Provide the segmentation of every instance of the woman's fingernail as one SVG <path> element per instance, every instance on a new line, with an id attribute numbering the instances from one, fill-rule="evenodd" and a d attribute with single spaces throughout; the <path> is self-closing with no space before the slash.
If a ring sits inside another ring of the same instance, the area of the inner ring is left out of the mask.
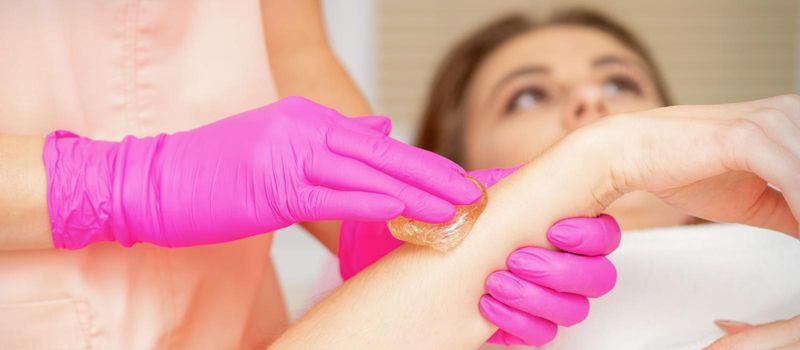
<path id="1" fill-rule="evenodd" d="M 577 231 L 576 233 L 576 228 L 568 225 L 560 224 L 555 224 L 549 231 L 547 235 L 549 240 L 553 243 L 560 246 L 565 247 L 573 248 L 579 246 L 582 242 L 583 238 Z"/>
<path id="2" fill-rule="evenodd" d="M 729 320 L 714 320 L 715 324 L 724 331 L 729 334 L 737 333 L 752 327 L 752 325 L 744 322 Z"/>
<path id="3" fill-rule="evenodd" d="M 522 295 L 522 285 L 517 281 L 510 277 L 506 273 L 500 272 L 495 272 L 488 277 L 487 284 L 487 290 L 496 298 L 508 300 L 520 298 Z"/>

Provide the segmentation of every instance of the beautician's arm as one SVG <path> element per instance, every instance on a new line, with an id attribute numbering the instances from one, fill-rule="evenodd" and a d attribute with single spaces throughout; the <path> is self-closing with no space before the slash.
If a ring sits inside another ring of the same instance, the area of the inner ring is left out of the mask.
<path id="1" fill-rule="evenodd" d="M 504 254 L 522 245 L 548 245 L 542 234 L 551 223 L 562 217 L 595 215 L 623 192 L 646 189 L 706 219 L 737 222 L 777 229 L 797 236 L 797 219 L 800 207 L 800 143 L 800 97 L 795 94 L 746 103 L 715 106 L 686 106 L 639 112 L 628 116 L 612 117 L 575 132 L 536 160 L 491 189 L 488 206 L 462 244 L 452 252 L 445 254 L 407 245 L 390 254 L 345 284 L 317 306 L 273 344 L 273 349 L 367 349 L 476 349 L 495 329 L 479 315 L 474 304 L 483 292 L 484 276 L 503 266 Z M 767 187 L 765 179 L 782 189 L 783 194 Z"/>
<path id="2" fill-rule="evenodd" d="M 271 66 L 280 96 L 303 95 L 336 109 L 347 115 L 365 115 L 370 113 L 369 107 L 331 51 L 326 39 L 322 22 L 319 2 L 311 0 L 303 1 L 263 0 L 264 25 Z M 46 201 L 46 177 L 42 159 L 43 138 L 39 137 L 28 137 L 0 135 L 0 250 L 40 249 L 53 247 Z M 338 244 L 338 221 L 321 221 L 304 224 L 319 240 L 336 254 Z"/>
<path id="3" fill-rule="evenodd" d="M 326 36 L 319 0 L 262 0 L 261 5 L 265 38 L 272 72 L 278 92 L 281 97 L 296 95 L 303 96 L 335 109 L 345 115 L 352 116 L 368 115 L 372 112 L 370 107 L 332 51 Z M 318 222 L 306 222 L 301 225 L 306 229 L 336 255 L 338 248 L 339 221 L 320 221 Z"/>
<path id="4" fill-rule="evenodd" d="M 53 248 L 46 202 L 46 177 L 42 159 L 43 138 L 37 137 L 28 137 L 4 135 L 0 135 L 0 250 L 15 250 Z"/>

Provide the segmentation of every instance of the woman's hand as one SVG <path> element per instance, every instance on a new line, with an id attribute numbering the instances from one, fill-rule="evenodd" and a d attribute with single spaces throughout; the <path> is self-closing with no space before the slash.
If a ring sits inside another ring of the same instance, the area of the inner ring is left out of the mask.
<path id="1" fill-rule="evenodd" d="M 800 95 L 786 95 L 742 103 L 707 106 L 676 106 L 610 117 L 575 133 L 569 137 L 582 137 L 595 145 L 592 149 L 596 155 L 600 141 L 607 146 L 605 156 L 594 159 L 609 164 L 610 191 L 601 191 L 597 196 L 601 207 L 607 205 L 621 193 L 636 190 L 650 191 L 669 203 L 691 215 L 717 222 L 734 222 L 769 228 L 797 236 L 800 213 Z"/>
<path id="2" fill-rule="evenodd" d="M 92 141 L 67 132 L 54 132 L 46 140 L 44 156 L 48 177 L 48 201 L 54 241 L 58 247 L 79 248 L 95 241 L 115 240 L 126 246 L 140 241 L 165 246 L 187 246 L 228 241 L 281 228 L 298 222 L 330 219 L 371 220 L 388 220 L 400 214 L 423 221 L 440 222 L 449 220 L 455 212 L 453 205 L 470 203 L 480 196 L 480 190 L 463 177 L 464 172 L 458 165 L 438 155 L 400 143 L 386 136 L 390 128 L 389 120 L 381 117 L 347 118 L 335 111 L 302 98 L 292 97 L 188 131 L 146 138 L 127 137 L 121 143 Z"/>
<path id="3" fill-rule="evenodd" d="M 615 118 L 580 129 L 487 191 L 489 199 L 486 207 L 463 242 L 445 256 L 421 247 L 404 245 L 346 283 L 308 313 L 273 345 L 275 349 L 324 347 L 335 348 L 475 348 L 497 329 L 477 317 L 471 306 L 484 290 L 484 277 L 503 264 L 507 253 L 525 245 L 551 246 L 543 233 L 561 217 L 594 216 L 624 191 L 643 189 L 658 191 L 689 187 L 698 181 L 737 171 L 748 171 L 783 188 L 790 203 L 796 203 L 799 181 L 773 181 L 779 171 L 769 167 L 745 167 L 734 161 L 730 168 L 719 164 L 748 156 L 724 154 L 728 143 L 745 143 L 749 141 L 725 134 L 729 109 L 744 109 L 734 105 L 685 108 L 688 116 L 709 115 L 705 119 L 682 117 L 649 118 L 639 129 L 630 127 L 636 118 Z M 798 162 L 781 148 L 772 148 L 763 155 L 775 161 Z M 709 192 L 698 191 L 691 200 L 706 204 L 707 209 L 722 204 L 704 196 Z M 797 97 L 789 97 L 785 113 L 793 115 L 791 104 Z M 630 176 L 630 182 L 615 181 L 615 176 Z M 739 222 L 758 224 L 740 215 Z M 796 225 L 784 225 L 789 228 L 796 232 Z M 619 167 L 620 163 L 630 165 L 629 169 Z M 380 315 L 380 322 L 374 322 L 375 315 Z M 698 142 L 703 142 L 702 148 L 695 147 Z M 411 316 L 416 322 L 407 322 Z"/>
<path id="4" fill-rule="evenodd" d="M 709 350 L 746 350 L 751 349 L 755 350 L 766 349 L 800 349 L 800 315 L 790 319 L 777 321 L 754 326 L 745 323 L 729 321 L 716 321 L 717 325 L 725 331 L 728 335 L 721 338 L 704 349 Z"/>

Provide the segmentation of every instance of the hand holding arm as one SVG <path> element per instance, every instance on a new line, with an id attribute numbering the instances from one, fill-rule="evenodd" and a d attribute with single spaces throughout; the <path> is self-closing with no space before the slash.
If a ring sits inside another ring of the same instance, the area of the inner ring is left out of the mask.
<path id="1" fill-rule="evenodd" d="M 642 189 L 655 192 L 697 216 L 780 229 L 796 235 L 798 223 L 789 208 L 800 208 L 800 162 L 791 145 L 798 140 L 796 122 L 800 116 L 800 99 L 796 95 L 776 98 L 732 105 L 674 107 L 610 118 L 575 132 L 544 154 L 489 190 L 489 203 L 462 244 L 447 254 L 408 245 L 402 246 L 346 283 L 313 309 L 272 345 L 277 349 L 308 348 L 455 349 L 476 348 L 496 329 L 476 312 L 473 302 L 483 293 L 483 277 L 502 267 L 506 253 L 524 245 L 550 246 L 542 233 L 561 217 L 594 216 L 624 192 Z M 709 195 L 725 194 L 743 187 L 727 177 L 748 173 L 754 191 L 738 205 L 731 197 Z M 785 132 L 768 127 L 755 121 L 763 112 L 783 121 Z M 779 186 L 783 193 L 767 191 L 766 180 Z M 768 202 L 760 199 L 770 197 L 775 210 L 763 210 Z M 759 152 L 746 151 L 755 139 Z M 747 208 L 757 208 L 754 214 Z"/>
<path id="2" fill-rule="evenodd" d="M 556 334 L 557 325 L 570 326 L 580 322 L 587 316 L 589 305 L 587 297 L 598 297 L 608 292 L 614 285 L 616 278 L 614 266 L 603 256 L 617 247 L 620 240 L 620 230 L 614 219 L 606 214 L 595 218 L 574 218 L 561 220 L 550 228 L 547 235 L 549 241 L 565 252 L 556 252 L 536 247 L 521 248 L 510 255 L 507 262 L 507 270 L 493 272 L 486 280 L 486 293 L 476 305 L 485 318 L 501 328 L 489 339 L 490 343 L 510 345 L 514 344 L 539 346 L 551 340 Z M 403 244 L 391 235 L 385 222 L 361 222 L 345 221 L 342 226 L 339 249 L 340 269 L 345 280 Z M 519 168 L 515 167 L 487 169 L 473 171 L 468 174 L 489 188 Z"/>

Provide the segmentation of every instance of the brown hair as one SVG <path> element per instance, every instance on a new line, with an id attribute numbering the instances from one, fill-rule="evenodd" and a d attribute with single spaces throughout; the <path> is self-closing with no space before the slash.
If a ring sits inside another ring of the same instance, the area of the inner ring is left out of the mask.
<path id="1" fill-rule="evenodd" d="M 670 105 L 671 101 L 663 78 L 650 54 L 641 42 L 624 26 L 608 17 L 593 10 L 583 9 L 570 9 L 556 13 L 544 22 L 538 23 L 523 15 L 513 14 L 502 17 L 472 33 L 452 48 L 441 63 L 433 79 L 422 117 L 422 127 L 416 141 L 418 146 L 449 158 L 459 164 L 464 166 L 463 143 L 464 95 L 475 72 L 489 54 L 507 41 L 519 35 L 544 26 L 557 25 L 570 25 L 583 26 L 598 30 L 613 37 L 642 58 L 649 70 L 664 105 Z"/>

